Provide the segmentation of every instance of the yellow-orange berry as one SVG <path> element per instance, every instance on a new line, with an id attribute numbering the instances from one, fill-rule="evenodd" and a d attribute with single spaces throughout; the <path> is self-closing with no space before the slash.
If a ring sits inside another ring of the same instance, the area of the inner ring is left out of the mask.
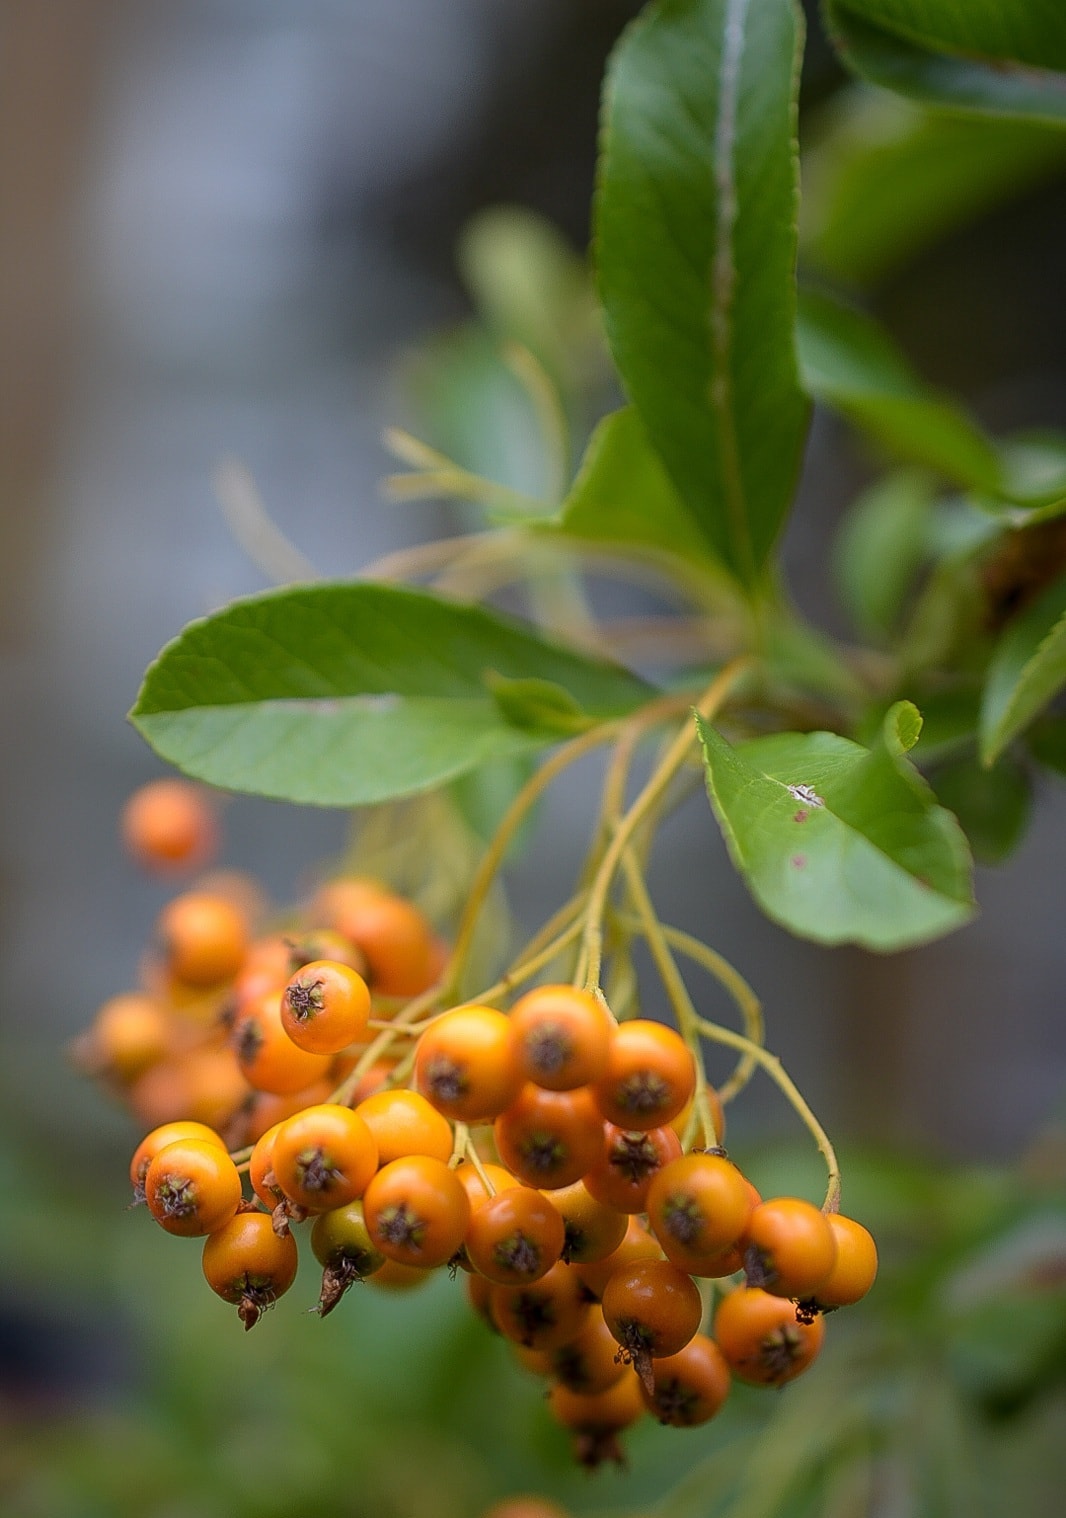
<path id="1" fill-rule="evenodd" d="M 163 778 L 146 784 L 133 793 L 126 802 L 121 815 L 121 831 L 124 844 L 135 861 L 146 868 L 163 873 L 189 871 L 202 867 L 215 853 L 218 839 L 215 807 L 204 788 L 181 779 Z"/>
<path id="2" fill-rule="evenodd" d="M 207 987 L 232 979 L 241 967 L 248 947 L 248 929 L 245 917 L 233 903 L 221 896 L 197 892 L 188 892 L 172 900 L 159 916 L 157 931 L 167 966 L 176 979 L 190 986 Z"/>

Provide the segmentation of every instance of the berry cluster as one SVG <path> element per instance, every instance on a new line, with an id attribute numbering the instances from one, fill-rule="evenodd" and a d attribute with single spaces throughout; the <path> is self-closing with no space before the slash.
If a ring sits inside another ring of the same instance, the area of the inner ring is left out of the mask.
<path id="1" fill-rule="evenodd" d="M 662 1023 L 636 1017 L 618 1023 L 599 991 L 569 984 L 536 984 L 503 1012 L 488 1002 L 437 1008 L 448 952 L 416 907 L 377 884 L 345 877 L 322 888 L 298 922 L 256 937 L 247 894 L 202 888 L 177 896 L 162 913 L 144 988 L 103 1006 L 81 1049 L 153 1126 L 132 1157 L 134 1191 L 166 1232 L 204 1238 L 203 1274 L 248 1328 L 294 1283 L 301 1228 L 322 1270 L 318 1312 L 328 1316 L 355 1282 L 405 1288 L 442 1269 L 465 1272 L 470 1302 L 527 1368 L 549 1380 L 548 1405 L 587 1464 L 621 1456 L 616 1435 L 647 1411 L 666 1424 L 691 1427 L 711 1419 L 728 1395 L 731 1378 L 778 1387 L 803 1371 L 820 1351 L 826 1312 L 864 1296 L 877 1272 L 874 1242 L 859 1223 L 794 1197 L 763 1198 L 722 1149 L 723 1107 L 703 1076 L 698 1045 Z M 141 793 L 127 814 L 127 840 L 137 857 L 175 867 L 182 850 L 143 842 L 152 810 Z M 201 863 L 212 820 L 205 809 L 203 829 L 186 828 L 185 858 Z"/>

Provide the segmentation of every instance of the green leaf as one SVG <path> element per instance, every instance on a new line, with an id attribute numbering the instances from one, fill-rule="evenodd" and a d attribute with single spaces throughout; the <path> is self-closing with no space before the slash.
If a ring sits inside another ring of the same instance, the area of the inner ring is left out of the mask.
<path id="1" fill-rule="evenodd" d="M 933 111 L 902 97 L 858 83 L 837 93 L 821 108 L 805 134 L 800 229 L 800 252 L 806 264 L 847 283 L 868 287 L 890 276 L 930 246 L 994 208 L 1015 199 L 1060 171 L 1066 160 L 1066 137 L 1036 122 L 998 118 L 961 117 Z"/>
<path id="2" fill-rule="evenodd" d="M 873 82 L 902 93 L 956 109 L 1033 118 L 1058 126 L 1066 123 L 1066 10 L 1057 0 L 826 0 L 825 13 L 830 36 L 847 65 Z"/>
<path id="3" fill-rule="evenodd" d="M 588 729 L 596 720 L 588 715 L 570 693 L 557 683 L 535 677 L 509 678 L 489 669 L 485 676 L 485 682 L 499 710 L 508 724 L 523 730 L 569 736 Z"/>
<path id="4" fill-rule="evenodd" d="M 621 543 L 641 548 L 665 551 L 711 571 L 717 564 L 713 545 L 702 533 L 697 519 L 688 511 L 651 446 L 636 410 L 628 406 L 603 418 L 593 432 L 579 470 L 558 517 L 550 525 L 570 536 L 589 542 Z"/>
<path id="5" fill-rule="evenodd" d="M 929 467 L 961 485 L 995 493 L 1001 491 L 1001 469 L 994 447 L 959 406 L 939 395 L 916 376 L 889 337 L 872 318 L 825 295 L 804 290 L 800 295 L 797 335 L 803 381 L 811 396 L 838 410 L 902 458 Z"/>
<path id="6" fill-rule="evenodd" d="M 1066 778 L 1066 715 L 1047 714 L 1034 722 L 1026 734 L 1026 742 L 1030 752 L 1039 763 Z"/>
<path id="7" fill-rule="evenodd" d="M 762 628 L 764 665 L 768 681 L 793 693 L 804 693 L 846 705 L 861 705 L 867 694 L 863 684 L 842 653 L 828 637 L 795 612 L 785 600 L 768 605 L 763 615 Z"/>
<path id="8" fill-rule="evenodd" d="M 1025 770 L 1005 757 L 993 769 L 984 768 L 972 754 L 936 767 L 930 778 L 940 802 L 956 815 L 979 862 L 995 865 L 1007 858 L 1021 840 L 1027 827 L 1031 806 L 1031 788 Z"/>
<path id="9" fill-rule="evenodd" d="M 515 727 L 507 720 L 488 683 L 490 671 L 512 681 L 551 681 L 591 718 L 622 715 L 648 698 L 651 689 L 628 671 L 544 640 L 526 626 L 479 607 L 452 603 L 418 590 L 359 583 L 314 586 L 251 597 L 185 629 L 150 668 L 130 719 L 153 748 L 181 770 L 222 787 L 305 803 L 335 806 L 361 805 L 428 789 L 493 760 L 515 757 L 556 741 L 559 727 Z"/>
<path id="10" fill-rule="evenodd" d="M 698 720 L 710 799 L 735 864 L 764 912 L 797 935 L 825 944 L 856 943 L 878 951 L 893 951 L 933 939 L 964 924 L 973 913 L 969 852 L 961 830 L 904 755 L 917 739 L 921 719 L 911 702 L 900 702 L 887 713 L 879 740 L 870 750 L 832 733 L 781 734 L 732 747 L 711 726 Z"/>
<path id="11" fill-rule="evenodd" d="M 791 0 L 658 0 L 627 30 L 615 51 L 607 76 L 595 224 L 595 261 L 610 345 L 621 379 L 682 501 L 733 575 L 749 587 L 758 580 L 791 503 L 806 431 L 808 409 L 798 384 L 793 345 L 797 196 L 795 121 L 802 20 Z"/>
<path id="12" fill-rule="evenodd" d="M 410 389 L 429 442 L 463 468 L 532 499 L 549 499 L 554 487 L 535 410 L 529 395 L 502 359 L 499 347 L 486 333 L 470 325 L 443 338 L 420 354 L 409 375 Z"/>
<path id="13" fill-rule="evenodd" d="M 1061 433 L 1022 434 L 1006 440 L 1000 446 L 1006 501 L 977 498 L 981 508 L 1004 515 L 1009 513 L 1014 521 L 1028 525 L 1064 514 L 1066 510 L 1066 437 Z M 1024 514 L 1015 510 L 1015 503 L 1025 508 Z"/>
<path id="14" fill-rule="evenodd" d="M 917 762 L 924 767 L 958 756 L 961 752 L 975 747 L 980 701 L 979 686 L 967 684 L 954 687 L 946 687 L 938 685 L 936 689 L 919 697 L 923 722 Z"/>
<path id="15" fill-rule="evenodd" d="M 603 350 L 594 298 L 586 267 L 558 230 L 542 216 L 518 206 L 496 206 L 480 212 L 464 227 L 458 246 L 458 265 L 476 306 L 498 335 L 526 346 L 558 384 L 576 379 L 595 349 Z"/>
<path id="16" fill-rule="evenodd" d="M 1005 628 L 992 653 L 983 697 L 980 724 L 980 754 L 983 764 L 991 765 L 1015 736 L 1022 731 L 1066 683 L 1066 577 L 1053 584 Z"/>
<path id="17" fill-rule="evenodd" d="M 535 759 L 531 756 L 520 756 L 481 766 L 458 777 L 451 783 L 450 792 L 467 827 L 485 844 L 490 842 L 507 809 L 535 769 Z M 528 839 L 530 826 L 537 813 L 535 805 L 527 815 L 509 852 L 509 857 L 521 851 Z"/>
<path id="18" fill-rule="evenodd" d="M 856 499 L 844 520 L 834 546 L 834 570 L 842 601 L 860 632 L 869 637 L 887 635 L 896 623 L 926 552 L 928 523 L 935 492 L 929 477 L 916 471 L 902 471 L 882 477 Z"/>

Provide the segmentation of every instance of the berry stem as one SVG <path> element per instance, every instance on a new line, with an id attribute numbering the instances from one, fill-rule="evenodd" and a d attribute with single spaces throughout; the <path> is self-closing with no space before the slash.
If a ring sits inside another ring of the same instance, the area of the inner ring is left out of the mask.
<path id="1" fill-rule="evenodd" d="M 449 1169 L 455 1169 L 468 1153 L 470 1147 L 469 1140 L 469 1130 L 467 1124 L 456 1120 L 454 1127 L 454 1136 L 452 1153 L 448 1161 Z"/>
<path id="2" fill-rule="evenodd" d="M 474 998 L 479 1003 L 490 1003 L 509 994 L 516 987 L 532 977 L 558 957 L 564 949 L 578 938 L 583 928 L 582 917 L 578 915 L 539 951 L 511 968 L 496 982 Z"/>
<path id="3" fill-rule="evenodd" d="M 413 466 L 411 470 L 386 476 L 382 482 L 385 493 L 393 500 L 415 500 L 438 496 L 445 496 L 480 503 L 498 510 L 508 508 L 524 517 L 543 514 L 544 502 L 468 471 L 449 457 L 399 428 L 388 428 L 383 439 L 386 448 L 403 462 Z"/>
<path id="4" fill-rule="evenodd" d="M 753 1043 L 762 1046 L 764 1042 L 764 1022 L 761 1002 L 749 984 L 725 958 L 693 935 L 673 926 L 659 923 L 667 943 L 707 970 L 732 997 L 742 1016 L 745 1036 Z M 748 1083 L 758 1062 L 746 1052 L 740 1058 L 732 1073 L 717 1090 L 723 1105 L 735 1098 Z"/>
<path id="5" fill-rule="evenodd" d="M 648 945 L 678 1022 L 679 1031 L 689 1047 L 693 1057 L 696 1073 L 696 1087 L 693 1101 L 697 1122 L 708 1148 L 718 1148 L 719 1140 L 707 1094 L 707 1083 L 699 1037 L 699 1017 L 666 939 L 638 863 L 631 851 L 627 850 L 622 854 L 622 866 L 629 892 L 634 902 Z"/>
<path id="6" fill-rule="evenodd" d="M 490 1198 L 496 1196 L 496 1188 L 485 1170 L 483 1163 L 467 1130 L 464 1147 L 465 1158 L 471 1164 Z"/>
<path id="7" fill-rule="evenodd" d="M 410 1025 L 417 1023 L 421 1014 L 435 1006 L 440 996 L 440 986 L 434 986 L 413 999 L 398 1013 L 391 1023 L 370 1042 L 349 1074 L 333 1093 L 329 1100 L 346 1106 L 363 1076 L 382 1055 L 388 1052 L 394 1039 L 403 1034 Z"/>
<path id="8" fill-rule="evenodd" d="M 839 1211 L 841 1188 L 841 1179 L 838 1161 L 831 1141 L 796 1085 L 788 1075 L 777 1056 L 742 1035 L 698 1016 L 697 1023 L 699 1032 L 703 1037 L 748 1054 L 775 1082 L 809 1130 L 825 1160 L 828 1173 L 828 1184 L 823 1206 L 825 1212 Z"/>
<path id="9" fill-rule="evenodd" d="M 522 787 L 509 806 L 478 867 L 458 928 L 454 946 L 442 979 L 441 996 L 444 1001 L 458 995 L 463 972 L 483 905 L 513 837 L 527 813 L 557 776 L 592 749 L 613 739 L 619 730 L 619 723 L 613 722 L 596 727 L 567 742 L 547 759 Z"/>
<path id="10" fill-rule="evenodd" d="M 607 847 L 591 885 L 582 944 L 581 960 L 586 988 L 594 992 L 599 986 L 603 958 L 604 919 L 609 895 L 616 871 L 634 833 L 657 803 L 673 777 L 686 761 L 694 742 L 692 720 L 688 716 L 663 757 L 628 810 L 622 816 Z M 753 663 L 751 656 L 745 655 L 732 660 L 722 668 L 696 703 L 693 711 L 709 721 L 717 713 L 742 675 L 748 673 Z"/>
<path id="11" fill-rule="evenodd" d="M 495 529 L 434 540 L 390 552 L 367 564 L 360 572 L 360 578 L 383 582 L 411 580 L 436 572 L 464 555 L 490 552 L 496 555 L 517 550 L 512 540 L 517 535 L 505 529 Z"/>

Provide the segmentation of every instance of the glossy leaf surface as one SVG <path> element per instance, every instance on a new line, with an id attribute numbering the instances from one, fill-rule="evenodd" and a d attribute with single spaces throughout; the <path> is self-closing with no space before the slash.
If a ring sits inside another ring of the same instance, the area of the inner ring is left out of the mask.
<path id="1" fill-rule="evenodd" d="M 626 32 L 614 53 L 606 83 L 599 187 L 595 211 L 595 257 L 610 346 L 626 390 L 682 501 L 731 573 L 747 585 L 756 582 L 791 503 L 806 430 L 807 406 L 798 383 L 793 342 L 797 193 L 795 117 L 802 21 L 791 0 L 658 0 Z"/>
<path id="2" fill-rule="evenodd" d="M 650 688 L 628 672 L 543 639 L 529 628 L 479 607 L 452 603 L 419 591 L 365 583 L 315 586 L 252 597 L 187 627 L 149 669 L 131 719 L 157 752 L 185 771 L 220 787 L 320 805 L 356 806 L 424 790 L 488 762 L 520 755 L 558 740 L 560 705 L 565 705 L 571 732 L 583 715 L 602 717 L 624 713 L 648 698 Z M 527 697 L 521 725 L 514 725 L 494 690 L 502 682 L 535 683 L 543 707 L 545 688 L 555 687 L 553 721 L 538 725 Z"/>
<path id="3" fill-rule="evenodd" d="M 1066 578 L 1049 587 L 1036 601 L 1006 627 L 994 649 L 988 672 L 980 717 L 980 751 L 983 762 L 990 765 L 1018 733 L 1022 731 L 1066 683 Z"/>
<path id="4" fill-rule="evenodd" d="M 589 442 L 584 459 L 555 525 L 566 534 L 590 542 L 616 543 L 667 552 L 690 561 L 702 561 L 709 569 L 714 562 L 714 544 L 703 534 L 699 522 L 679 496 L 650 443 L 636 410 L 629 406 L 606 416 L 597 426 Z"/>
<path id="5" fill-rule="evenodd" d="M 926 550 L 928 521 L 934 494 L 930 477 L 916 471 L 901 471 L 881 477 L 853 503 L 837 537 L 834 555 L 834 569 L 841 596 L 857 627 L 864 635 L 885 636 L 895 624 Z"/>
<path id="6" fill-rule="evenodd" d="M 1035 122 L 1018 119 L 953 115 L 857 82 L 831 97 L 812 122 L 805 142 L 800 227 L 800 252 L 806 264 L 850 284 L 868 288 L 894 273 L 932 245 L 999 206 L 1011 202 L 1060 171 L 1066 160 L 1066 135 Z"/>
<path id="7" fill-rule="evenodd" d="M 953 108 L 1032 118 L 1066 126 L 1066 11 L 1058 0 L 827 0 L 825 10 L 831 38 L 848 66 L 886 88 Z"/>
<path id="8" fill-rule="evenodd" d="M 986 864 L 999 864 L 1012 853 L 1025 833 L 1031 807 L 1031 787 L 1025 770 L 1006 756 L 993 769 L 985 768 L 972 753 L 937 766 L 930 778 L 939 800 L 955 814 L 964 830 L 977 860 Z"/>
<path id="9" fill-rule="evenodd" d="M 905 755 L 919 735 L 921 719 L 912 704 L 901 701 L 888 712 L 879 740 L 869 750 L 833 733 L 781 734 L 732 747 L 713 727 L 700 722 L 709 795 L 733 860 L 765 914 L 797 934 L 824 944 L 855 943 L 880 951 L 896 950 L 941 936 L 966 922 L 973 913 L 969 850 L 956 820 L 942 808 Z"/>
<path id="10" fill-rule="evenodd" d="M 886 333 L 870 317 L 827 296 L 804 291 L 801 298 L 797 333 L 803 381 L 810 394 L 848 416 L 857 426 L 876 437 L 901 458 L 930 467 L 959 484 L 991 492 L 1001 489 L 1001 467 L 993 446 L 957 404 L 945 398 L 919 380 Z"/>

